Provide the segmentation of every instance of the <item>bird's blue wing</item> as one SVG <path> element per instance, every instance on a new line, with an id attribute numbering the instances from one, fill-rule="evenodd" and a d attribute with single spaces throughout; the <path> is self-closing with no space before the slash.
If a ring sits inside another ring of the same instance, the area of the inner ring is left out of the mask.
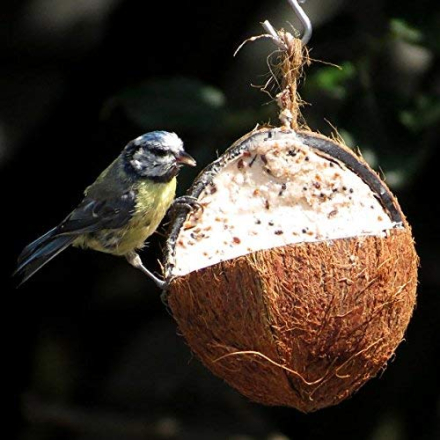
<path id="1" fill-rule="evenodd" d="M 135 211 L 136 201 L 136 195 L 133 191 L 129 191 L 117 197 L 101 200 L 91 197 L 86 197 L 74 211 L 58 226 L 52 229 L 29 245 L 25 247 L 18 259 L 18 266 L 14 274 L 22 275 L 22 279 L 21 284 L 29 278 L 71 244 L 81 234 L 94 232 L 105 229 L 116 229 L 125 225 L 130 219 Z"/>
<path id="2" fill-rule="evenodd" d="M 136 196 L 134 191 L 128 191 L 119 197 L 102 200 L 96 199 L 92 197 L 86 197 L 81 203 L 57 228 L 57 235 L 78 235 L 86 233 L 95 232 L 104 229 L 116 229 L 121 227 L 128 223 L 135 211 L 136 201 Z"/>

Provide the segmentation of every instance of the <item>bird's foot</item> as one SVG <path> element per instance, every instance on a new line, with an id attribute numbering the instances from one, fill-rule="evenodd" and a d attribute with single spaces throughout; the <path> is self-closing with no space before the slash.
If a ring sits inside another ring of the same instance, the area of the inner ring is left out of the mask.
<path id="1" fill-rule="evenodd" d="M 169 287 L 174 279 L 176 278 L 174 277 L 170 277 L 172 278 L 168 279 L 165 286 L 162 290 L 161 296 L 160 297 L 162 302 L 164 306 L 168 308 L 169 304 L 168 303 L 168 296 L 169 290 L 168 292 Z"/>
<path id="2" fill-rule="evenodd" d="M 197 210 L 201 210 L 203 213 L 204 207 L 199 201 L 198 201 L 196 197 L 186 195 L 179 197 L 175 199 L 170 209 L 171 212 L 173 212 L 178 208 L 182 207 L 186 208 L 191 211 Z"/>
<path id="3" fill-rule="evenodd" d="M 129 263 L 135 268 L 140 270 L 152 280 L 161 290 L 165 290 L 169 284 L 165 281 L 160 279 L 147 269 L 143 264 L 141 259 L 137 253 L 135 252 L 130 252 L 130 253 L 126 255 L 126 258 Z"/>

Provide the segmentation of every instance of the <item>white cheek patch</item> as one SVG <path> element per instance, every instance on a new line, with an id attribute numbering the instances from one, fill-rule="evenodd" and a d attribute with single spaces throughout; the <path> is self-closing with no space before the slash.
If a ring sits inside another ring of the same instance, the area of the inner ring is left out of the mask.
<path id="1" fill-rule="evenodd" d="M 134 159 L 130 161 L 130 163 L 133 167 L 135 170 L 140 171 L 143 169 L 142 163 L 138 160 L 136 159 Z"/>
<path id="2" fill-rule="evenodd" d="M 387 231 L 399 225 L 392 221 L 368 185 L 356 174 L 339 161 L 305 145 L 297 136 L 289 139 L 280 139 L 257 144 L 228 163 L 203 190 L 198 199 L 204 208 L 190 215 L 182 226 L 176 241 L 172 275 L 181 276 L 196 270 L 255 251 L 297 243 L 328 240 L 364 235 L 386 236 Z"/>

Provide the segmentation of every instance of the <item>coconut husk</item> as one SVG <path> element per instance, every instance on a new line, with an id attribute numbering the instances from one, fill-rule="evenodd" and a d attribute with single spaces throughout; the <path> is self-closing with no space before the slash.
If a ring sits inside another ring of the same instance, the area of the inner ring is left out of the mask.
<path id="1" fill-rule="evenodd" d="M 385 237 L 369 236 L 298 244 L 253 253 L 190 273 L 171 282 L 168 297 L 168 302 L 181 331 L 191 348 L 208 368 L 250 399 L 268 405 L 280 405 L 291 406 L 306 412 L 336 404 L 350 395 L 383 368 L 401 341 L 415 305 L 418 261 L 410 229 L 408 225 L 403 229 L 390 230 Z"/>

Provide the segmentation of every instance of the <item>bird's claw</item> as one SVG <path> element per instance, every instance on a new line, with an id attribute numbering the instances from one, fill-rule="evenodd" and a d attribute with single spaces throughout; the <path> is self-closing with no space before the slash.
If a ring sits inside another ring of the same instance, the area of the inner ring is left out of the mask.
<path id="1" fill-rule="evenodd" d="M 172 276 L 171 278 L 166 279 L 166 281 L 164 281 L 165 286 L 162 288 L 162 292 L 160 297 L 163 304 L 167 307 L 168 307 L 168 289 L 172 282 L 176 277 Z"/>
<path id="2" fill-rule="evenodd" d="M 198 201 L 196 197 L 186 195 L 179 197 L 175 199 L 171 207 L 171 211 L 175 211 L 178 207 L 182 207 L 186 208 L 191 211 L 197 210 L 201 210 L 203 212 L 204 208 L 202 204 Z"/>

